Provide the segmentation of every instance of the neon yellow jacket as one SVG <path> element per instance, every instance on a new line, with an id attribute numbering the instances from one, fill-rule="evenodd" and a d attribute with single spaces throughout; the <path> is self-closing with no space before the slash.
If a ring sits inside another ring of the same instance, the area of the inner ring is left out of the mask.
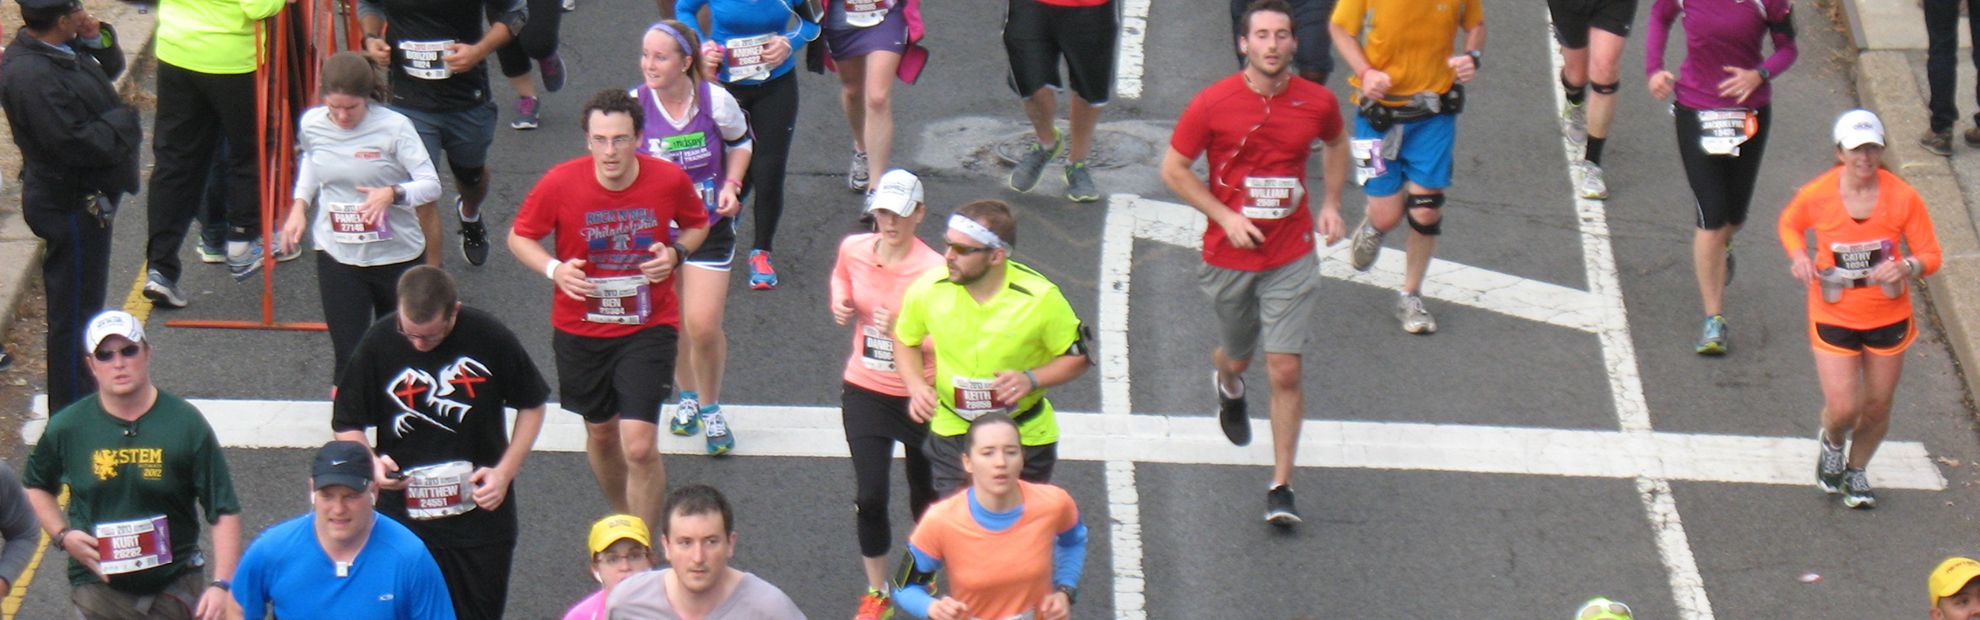
<path id="1" fill-rule="evenodd" d="M 255 22 L 276 15 L 285 5 L 285 0 L 163 0 L 159 5 L 155 52 L 157 59 L 180 68 L 207 74 L 241 74 L 256 71 L 257 65 Z"/>

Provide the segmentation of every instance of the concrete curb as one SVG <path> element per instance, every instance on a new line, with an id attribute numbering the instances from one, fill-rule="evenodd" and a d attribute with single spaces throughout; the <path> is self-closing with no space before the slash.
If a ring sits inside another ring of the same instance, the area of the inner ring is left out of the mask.
<path id="1" fill-rule="evenodd" d="M 7 190 L 14 207 L 0 211 L 0 266 L 0 311 L 0 334 L 6 334 L 18 316 L 21 302 L 34 277 L 39 273 L 43 243 L 27 228 L 20 207 L 18 182 L 12 182 Z M 126 42 L 139 42 L 125 47 L 126 69 L 114 82 L 115 89 L 128 98 L 135 88 L 134 81 L 139 63 L 151 53 L 157 21 L 155 10 L 150 6 L 118 1 L 94 12 L 101 21 L 114 25 Z M 16 180 L 20 171 L 18 165 L 0 165 L 0 179 Z M 114 290 L 106 297 L 113 300 L 122 298 Z M 126 204 L 125 213 L 134 213 Z M 150 136 L 150 128 L 146 126 L 146 136 Z M 14 148 L 11 143 L 3 148 Z"/>

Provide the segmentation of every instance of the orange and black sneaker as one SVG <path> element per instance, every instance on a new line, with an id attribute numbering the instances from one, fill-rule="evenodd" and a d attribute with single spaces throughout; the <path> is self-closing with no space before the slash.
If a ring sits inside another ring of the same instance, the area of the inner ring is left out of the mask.
<path id="1" fill-rule="evenodd" d="M 887 593 L 878 590 L 870 589 L 861 598 L 857 613 L 853 620 L 892 620 L 894 612 L 890 597 Z"/>

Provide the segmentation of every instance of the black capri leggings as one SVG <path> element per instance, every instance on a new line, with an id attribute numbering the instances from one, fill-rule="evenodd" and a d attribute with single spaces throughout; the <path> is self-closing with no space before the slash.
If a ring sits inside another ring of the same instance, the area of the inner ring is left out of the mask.
<path id="1" fill-rule="evenodd" d="M 527 0 L 528 20 L 522 30 L 507 44 L 497 50 L 496 55 L 503 75 L 510 78 L 528 74 L 531 70 L 531 60 L 546 58 L 557 51 L 559 44 L 559 28 L 562 12 L 560 0 Z"/>
<path id="2" fill-rule="evenodd" d="M 1697 229 L 1716 230 L 1729 225 L 1740 226 L 1746 221 L 1753 192 L 1763 157 L 1771 123 L 1770 106 L 1762 106 L 1756 110 L 1758 123 L 1757 133 L 1740 146 L 1738 156 L 1708 156 L 1701 147 L 1697 110 L 1678 105 L 1674 107 L 1677 144 L 1684 169 L 1695 199 Z"/>
<path id="3" fill-rule="evenodd" d="M 883 557 L 890 551 L 892 533 L 889 515 L 890 471 L 893 448 L 896 442 L 905 446 L 906 460 L 905 466 L 911 512 L 917 522 L 930 504 L 937 499 L 933 486 L 930 464 L 920 448 L 927 434 L 926 426 L 912 421 L 908 414 L 909 398 L 882 394 L 845 382 L 842 398 L 842 418 L 857 482 L 856 507 L 857 533 L 863 557 Z"/>
<path id="4" fill-rule="evenodd" d="M 787 162 L 793 138 L 799 103 L 799 91 L 795 69 L 781 76 L 756 85 L 729 84 L 725 86 L 745 112 L 753 135 L 752 157 L 743 184 L 754 192 L 754 243 L 752 249 L 771 251 L 784 203 L 784 186 Z"/>
<path id="5" fill-rule="evenodd" d="M 368 329 L 376 320 L 396 311 L 396 288 L 399 277 L 406 271 L 422 263 L 420 256 L 402 263 L 368 267 L 347 265 L 337 261 L 327 252 L 317 251 L 317 272 L 320 296 L 327 328 L 333 344 L 334 358 L 332 385 L 337 385 L 352 353 Z"/>

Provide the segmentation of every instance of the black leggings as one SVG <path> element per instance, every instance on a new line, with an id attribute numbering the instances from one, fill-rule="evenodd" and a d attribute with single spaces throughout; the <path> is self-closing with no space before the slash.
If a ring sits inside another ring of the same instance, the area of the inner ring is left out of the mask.
<path id="1" fill-rule="evenodd" d="M 200 73 L 160 62 L 156 74 L 158 108 L 154 125 L 153 159 L 157 162 L 147 189 L 147 258 L 150 268 L 158 270 L 168 281 L 178 282 L 182 268 L 179 253 L 189 226 L 201 207 L 207 179 L 222 136 L 230 146 L 225 159 L 228 168 L 227 241 L 252 241 L 261 237 L 256 158 L 255 89 L 254 74 L 225 75 Z"/>
<path id="2" fill-rule="evenodd" d="M 503 75 L 510 78 L 528 74 L 531 70 L 531 59 L 543 59 L 555 53 L 559 45 L 559 26 L 562 12 L 560 0 L 527 0 L 528 20 L 521 32 L 516 34 L 512 41 L 497 50 L 496 55 Z"/>
<path id="3" fill-rule="evenodd" d="M 892 532 L 889 516 L 890 471 L 893 448 L 896 442 L 906 447 L 906 479 L 908 486 L 910 507 L 916 522 L 936 499 L 929 462 L 920 448 L 927 435 L 927 425 L 913 422 L 908 415 L 909 398 L 882 394 L 845 382 L 842 397 L 842 418 L 857 483 L 856 508 L 857 530 L 861 553 L 864 557 L 883 557 L 889 552 Z"/>
<path id="4" fill-rule="evenodd" d="M 794 71 L 757 85 L 725 84 L 747 115 L 753 135 L 752 157 L 743 184 L 754 191 L 754 250 L 771 251 L 784 203 L 784 186 L 786 167 L 795 127 L 799 102 L 799 89 Z"/>
<path id="5" fill-rule="evenodd" d="M 401 274 L 422 262 L 420 257 L 401 263 L 367 267 L 347 265 L 337 261 L 327 252 L 317 251 L 317 272 L 320 296 L 327 328 L 333 344 L 334 358 L 332 385 L 341 385 L 341 375 L 352 353 L 370 326 L 377 320 L 396 310 L 396 284 Z"/>
<path id="6" fill-rule="evenodd" d="M 1729 225 L 1740 226 L 1746 221 L 1752 195 L 1763 156 L 1771 124 L 1770 105 L 1757 108 L 1758 129 L 1756 134 L 1741 145 L 1737 156 L 1715 156 L 1705 154 L 1699 142 L 1698 111 L 1679 105 L 1675 107 L 1675 123 L 1678 148 L 1688 181 L 1695 199 L 1697 228 L 1704 230 L 1717 230 Z"/>

